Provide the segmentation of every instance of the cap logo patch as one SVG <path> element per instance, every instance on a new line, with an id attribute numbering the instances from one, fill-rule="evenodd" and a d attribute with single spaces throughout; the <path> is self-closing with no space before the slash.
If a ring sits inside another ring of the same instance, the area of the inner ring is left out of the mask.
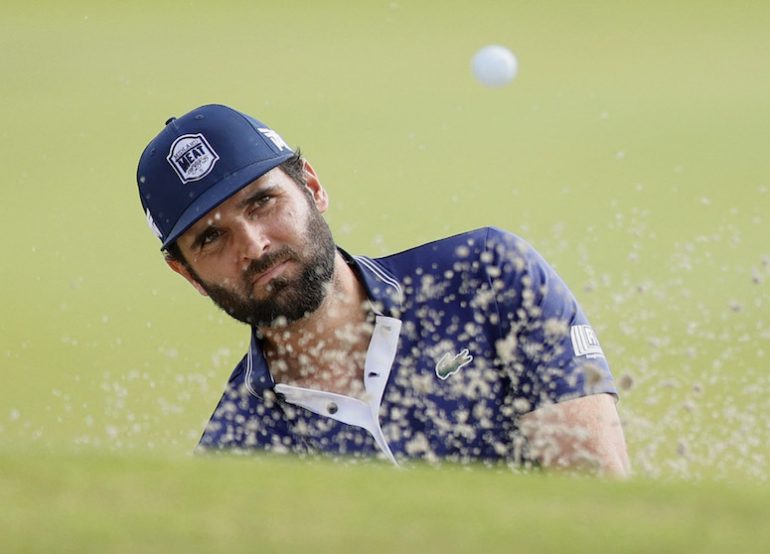
<path id="1" fill-rule="evenodd" d="M 202 134 L 188 134 L 178 137 L 172 144 L 167 159 L 182 182 L 187 183 L 202 179 L 211 172 L 219 157 Z"/>
<path id="2" fill-rule="evenodd" d="M 291 151 L 291 149 L 278 133 L 268 128 L 258 128 L 259 132 L 269 139 L 278 150 L 280 152 L 285 149 Z"/>
<path id="3" fill-rule="evenodd" d="M 147 223 L 150 229 L 157 238 L 162 240 L 162 234 L 153 219 L 149 209 L 147 209 L 146 212 Z"/>

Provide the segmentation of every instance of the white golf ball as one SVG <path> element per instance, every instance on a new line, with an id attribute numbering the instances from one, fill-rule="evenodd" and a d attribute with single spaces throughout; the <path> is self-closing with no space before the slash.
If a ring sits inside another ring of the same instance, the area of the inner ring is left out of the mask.
<path id="1" fill-rule="evenodd" d="M 516 76 L 518 68 L 517 60 L 513 53 L 508 49 L 499 45 L 490 45 L 480 49 L 474 56 L 472 62 L 472 69 L 475 76 L 482 84 L 491 87 L 499 87 L 507 84 Z"/>

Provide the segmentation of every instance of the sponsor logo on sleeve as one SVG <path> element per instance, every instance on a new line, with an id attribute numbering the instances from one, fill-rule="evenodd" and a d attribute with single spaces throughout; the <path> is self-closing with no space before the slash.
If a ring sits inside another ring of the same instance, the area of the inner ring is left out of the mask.
<path id="1" fill-rule="evenodd" d="M 592 358 L 605 357 L 595 333 L 589 325 L 576 325 L 571 327 L 570 333 L 573 350 L 576 357 L 584 356 L 588 358 Z"/>

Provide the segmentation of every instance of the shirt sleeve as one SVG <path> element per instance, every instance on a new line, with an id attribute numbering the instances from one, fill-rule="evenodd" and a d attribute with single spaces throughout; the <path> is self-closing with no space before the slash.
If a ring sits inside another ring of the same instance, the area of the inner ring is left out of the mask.
<path id="1" fill-rule="evenodd" d="M 269 449 L 276 420 L 271 416 L 275 413 L 274 406 L 275 402 L 269 398 L 259 398 L 249 393 L 243 382 L 245 371 L 246 357 L 244 357 L 236 367 L 216 408 L 205 428 L 195 452 L 223 450 L 238 450 Z"/>
<path id="2" fill-rule="evenodd" d="M 571 291 L 555 271 L 533 247 L 514 235 L 491 227 L 488 231 L 483 260 L 494 292 L 500 331 L 496 346 L 496 353 L 510 377 L 517 410 L 523 413 L 547 404 L 596 393 L 617 393 L 608 364 L 595 333 Z"/>

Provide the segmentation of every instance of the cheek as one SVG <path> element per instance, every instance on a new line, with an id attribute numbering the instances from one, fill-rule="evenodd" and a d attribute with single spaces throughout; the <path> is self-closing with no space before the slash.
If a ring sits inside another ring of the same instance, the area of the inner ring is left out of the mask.
<path id="1" fill-rule="evenodd" d="M 220 285 L 226 288 L 233 289 L 237 281 L 229 276 L 225 276 L 225 277 L 221 279 Z"/>
<path id="2" fill-rule="evenodd" d="M 214 262 L 208 261 L 200 266 L 197 270 L 198 275 L 204 282 L 218 286 L 232 289 L 234 283 L 238 283 L 237 278 L 242 272 L 244 268 L 240 267 L 241 262 L 237 260 L 231 260 L 228 264 L 221 261 Z"/>
<path id="3" fill-rule="evenodd" d="M 307 211 L 294 208 L 290 208 L 281 213 L 276 219 L 275 235 L 282 242 L 292 243 L 297 245 L 298 241 L 300 245 L 306 241 L 307 235 L 306 229 L 308 216 Z"/>

